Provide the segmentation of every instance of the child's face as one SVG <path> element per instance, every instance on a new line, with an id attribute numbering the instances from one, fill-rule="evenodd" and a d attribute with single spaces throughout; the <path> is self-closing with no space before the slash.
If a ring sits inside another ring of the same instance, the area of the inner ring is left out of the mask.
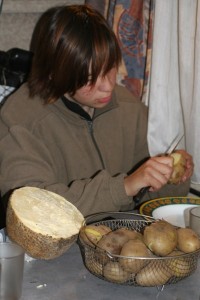
<path id="1" fill-rule="evenodd" d="M 88 84 L 84 86 L 77 90 L 73 97 L 74 100 L 80 104 L 84 106 L 87 106 L 91 108 L 101 108 L 105 106 L 110 102 L 113 89 L 116 83 L 116 78 L 117 70 L 116 68 L 112 68 L 104 77 L 100 75 L 97 79 L 96 83 L 95 84 L 91 86 L 89 82 L 88 83 Z"/>

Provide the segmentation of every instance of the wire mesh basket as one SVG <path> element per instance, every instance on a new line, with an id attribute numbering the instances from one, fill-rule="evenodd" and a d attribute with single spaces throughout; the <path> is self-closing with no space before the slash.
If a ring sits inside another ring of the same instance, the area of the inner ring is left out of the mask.
<path id="1" fill-rule="evenodd" d="M 159 256 L 147 257 L 139 257 L 116 255 L 112 254 L 109 252 L 101 249 L 96 245 L 92 244 L 90 245 L 84 240 L 80 234 L 79 235 L 78 242 L 85 267 L 94 275 L 99 278 L 117 284 L 137 286 L 161 286 L 175 283 L 191 275 L 196 270 L 200 253 L 200 249 L 194 252 L 175 256 L 157 257 Z M 144 228 L 157 220 L 152 219 L 146 219 L 140 215 L 132 213 L 123 213 L 111 212 L 109 213 L 102 213 L 93 215 L 86 219 L 86 223 L 85 226 L 91 224 L 96 226 L 101 225 L 106 225 L 113 231 L 125 227 L 130 230 L 134 230 L 138 232 L 143 233 Z M 126 265 L 132 265 L 134 271 L 127 270 Z"/>

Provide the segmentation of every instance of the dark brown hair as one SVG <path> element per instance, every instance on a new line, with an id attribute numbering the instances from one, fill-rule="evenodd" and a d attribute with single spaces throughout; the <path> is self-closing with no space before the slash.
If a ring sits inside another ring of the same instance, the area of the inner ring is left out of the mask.
<path id="1" fill-rule="evenodd" d="M 44 99 L 46 103 L 54 102 L 65 93 L 67 93 L 73 96 L 77 89 L 87 84 L 89 77 L 91 85 L 94 85 L 100 73 L 104 76 L 112 67 L 118 67 L 121 61 L 121 52 L 115 35 L 105 19 L 99 12 L 86 5 L 71 5 L 71 6 L 52 7 L 42 14 L 35 27 L 32 37 L 30 49 L 33 53 L 33 60 L 28 82 L 31 97 L 38 95 Z"/>

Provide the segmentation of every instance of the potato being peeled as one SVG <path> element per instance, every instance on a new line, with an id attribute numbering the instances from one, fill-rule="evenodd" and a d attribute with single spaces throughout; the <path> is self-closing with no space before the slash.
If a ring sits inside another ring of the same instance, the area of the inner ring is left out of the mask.
<path id="1" fill-rule="evenodd" d="M 185 172 L 185 169 L 186 161 L 182 154 L 177 152 L 173 152 L 175 153 L 171 153 L 170 156 L 171 157 L 173 158 L 173 172 L 169 181 L 169 183 L 174 184 L 178 184 L 180 181 Z"/>

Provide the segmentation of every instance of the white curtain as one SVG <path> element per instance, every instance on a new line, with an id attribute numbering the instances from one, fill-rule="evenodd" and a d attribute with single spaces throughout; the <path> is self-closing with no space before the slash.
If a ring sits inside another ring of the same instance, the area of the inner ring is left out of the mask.
<path id="1" fill-rule="evenodd" d="M 191 181 L 200 185 L 200 0 L 155 0 L 155 13 L 153 35 L 153 45 L 152 54 L 151 73 L 149 81 L 147 97 L 143 100 L 149 107 L 148 141 L 151 155 L 155 155 L 159 153 L 163 153 L 176 135 L 184 132 L 184 138 L 178 148 L 185 148 L 193 157 L 195 165 L 194 174 Z"/>

